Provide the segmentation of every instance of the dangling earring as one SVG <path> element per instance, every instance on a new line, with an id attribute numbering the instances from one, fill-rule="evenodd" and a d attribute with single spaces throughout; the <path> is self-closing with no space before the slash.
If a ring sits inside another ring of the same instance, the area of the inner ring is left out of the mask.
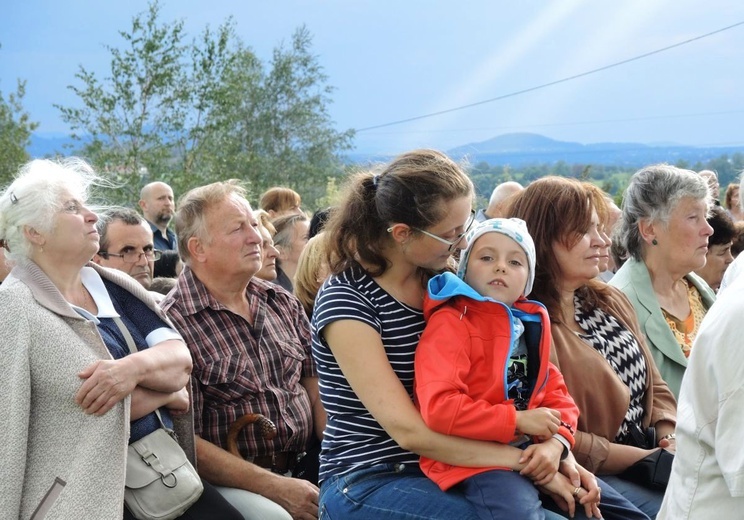
<path id="1" fill-rule="evenodd" d="M 658 246 L 658 241 L 654 238 L 652 241 L 652 245 L 656 246 L 657 244 Z"/>

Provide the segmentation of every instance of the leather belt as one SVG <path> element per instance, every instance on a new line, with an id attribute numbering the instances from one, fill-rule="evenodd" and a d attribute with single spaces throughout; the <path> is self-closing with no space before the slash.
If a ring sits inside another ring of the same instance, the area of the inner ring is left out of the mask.
<path id="1" fill-rule="evenodd" d="M 294 469 L 297 463 L 299 452 L 278 452 L 272 455 L 253 457 L 253 463 L 263 468 L 268 469 L 276 473 L 284 474 Z"/>

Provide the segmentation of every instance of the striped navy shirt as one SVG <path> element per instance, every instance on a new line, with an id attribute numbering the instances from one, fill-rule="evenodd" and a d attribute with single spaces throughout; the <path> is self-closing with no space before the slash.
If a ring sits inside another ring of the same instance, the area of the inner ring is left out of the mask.
<path id="1" fill-rule="evenodd" d="M 390 365 L 413 400 L 414 353 L 425 324 L 422 311 L 404 305 L 386 292 L 361 268 L 355 267 L 328 279 L 320 289 L 314 308 L 312 324 L 312 353 L 317 365 L 321 401 L 327 413 L 327 423 L 324 435 L 320 460 L 320 482 L 333 476 L 378 463 L 395 463 L 418 464 L 419 457 L 411 452 L 403 450 L 384 430 L 363 405 L 346 380 L 322 334 L 324 326 L 338 320 L 357 320 L 369 325 L 380 334 Z M 357 348 L 364 349 L 366 345 L 360 344 Z"/>

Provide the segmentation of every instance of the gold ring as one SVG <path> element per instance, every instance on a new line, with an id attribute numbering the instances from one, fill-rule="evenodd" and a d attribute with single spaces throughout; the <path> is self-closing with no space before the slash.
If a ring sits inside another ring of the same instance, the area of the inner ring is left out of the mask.
<path id="1" fill-rule="evenodd" d="M 573 496 L 578 497 L 579 494 L 581 490 L 581 487 L 577 487 L 573 492 Z"/>

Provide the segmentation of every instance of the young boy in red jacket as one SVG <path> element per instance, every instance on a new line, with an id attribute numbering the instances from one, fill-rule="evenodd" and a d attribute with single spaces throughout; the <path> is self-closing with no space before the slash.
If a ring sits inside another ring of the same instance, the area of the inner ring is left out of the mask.
<path id="1" fill-rule="evenodd" d="M 573 445 L 573 433 L 579 413 L 558 370 L 549 360 L 551 344 L 550 324 L 546 309 L 540 303 L 524 299 L 533 286 L 535 267 L 535 247 L 524 222 L 519 219 L 491 219 L 478 225 L 467 237 L 468 245 L 462 252 L 457 276 L 447 272 L 430 280 L 424 310 L 427 325 L 417 348 L 415 360 L 415 394 L 424 420 L 430 428 L 445 434 L 514 445 L 524 450 L 522 460 L 527 466 L 519 473 L 506 468 L 458 467 L 422 457 L 420 465 L 425 474 L 445 490 L 457 485 L 474 504 L 482 518 L 544 518 L 544 512 L 535 483 L 549 484 Z"/>

